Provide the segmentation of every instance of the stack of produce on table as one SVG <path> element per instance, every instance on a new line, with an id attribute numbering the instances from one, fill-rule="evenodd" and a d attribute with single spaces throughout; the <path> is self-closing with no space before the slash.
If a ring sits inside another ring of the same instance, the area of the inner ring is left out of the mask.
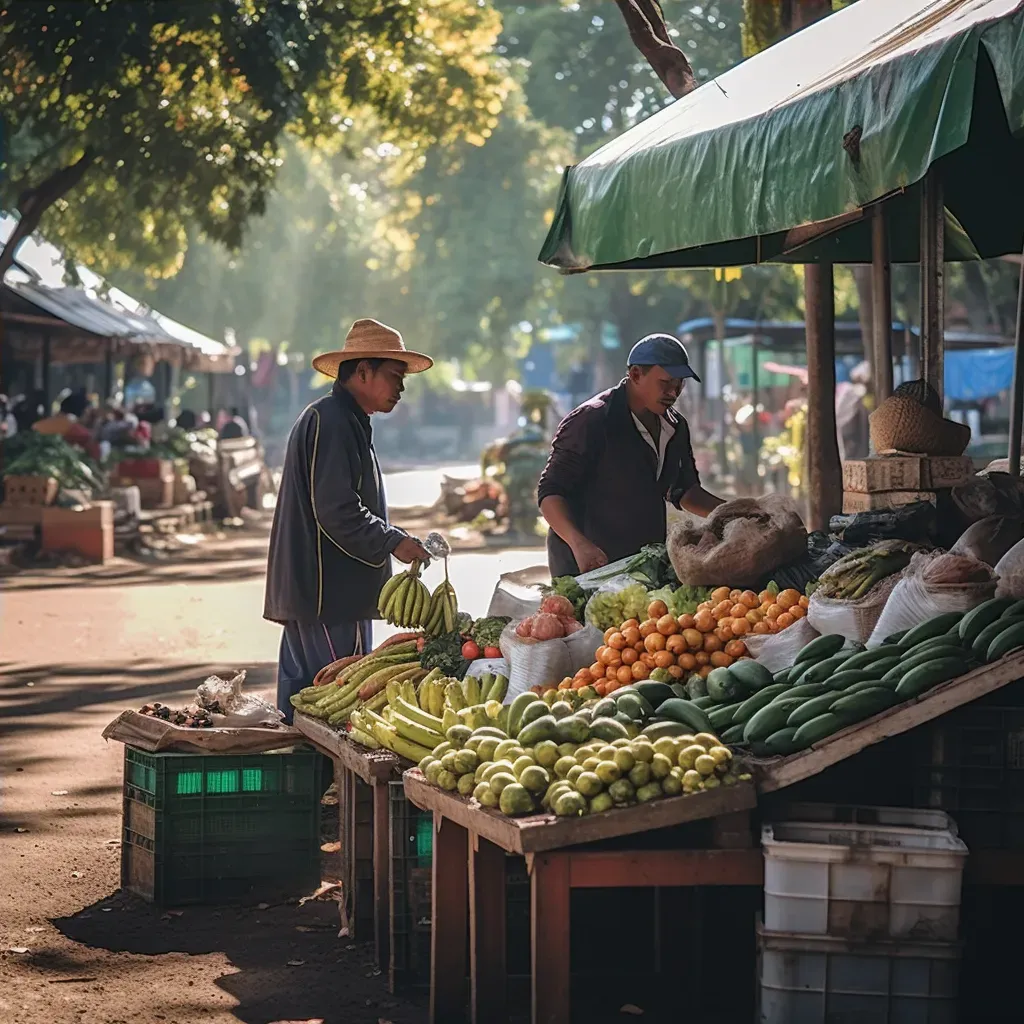
<path id="1" fill-rule="evenodd" d="M 751 778 L 738 770 L 731 753 L 712 733 L 699 731 L 683 720 L 675 705 L 690 704 L 679 700 L 666 684 L 638 684 L 633 692 L 637 721 L 618 710 L 626 695 L 574 711 L 571 701 L 548 702 L 532 693 L 520 694 L 509 707 L 503 724 L 456 724 L 445 731 L 445 738 L 418 764 L 428 783 L 473 799 L 481 805 L 513 817 L 547 811 L 563 817 L 576 817 L 658 799 L 696 793 Z M 640 716 L 662 720 L 639 731 Z"/>
<path id="2" fill-rule="evenodd" d="M 447 577 L 431 593 L 420 578 L 421 563 L 415 560 L 407 570 L 390 578 L 381 590 L 378 601 L 378 610 L 387 622 L 401 627 L 423 629 L 432 637 L 455 630 L 458 613 L 457 596 Z"/>
<path id="3" fill-rule="evenodd" d="M 793 666 L 772 675 L 755 662 L 744 661 L 711 674 L 707 681 L 708 697 L 693 700 L 726 744 L 746 744 L 757 755 L 788 755 L 807 748 L 846 727 L 924 695 L 933 687 L 958 677 L 983 664 L 994 662 L 1024 645 L 1024 601 L 996 597 L 967 612 L 953 612 L 935 616 L 909 630 L 892 635 L 880 646 L 870 649 L 846 641 L 840 634 L 827 634 L 814 639 L 801 650 Z"/>
<path id="4" fill-rule="evenodd" d="M 96 492 L 102 489 L 104 481 L 98 466 L 85 452 L 55 435 L 45 435 L 32 430 L 22 431 L 3 441 L 0 447 L 4 476 L 38 476 L 55 478 L 61 488 Z"/>
<path id="5" fill-rule="evenodd" d="M 515 632 L 519 639 L 541 641 L 565 638 L 582 629 L 583 625 L 575 617 L 574 604 L 568 599 L 560 595 L 551 595 L 544 598 L 537 613 L 522 620 L 516 625 Z"/>
<path id="6" fill-rule="evenodd" d="M 471 662 L 481 657 L 489 659 L 495 659 L 503 657 L 499 645 L 501 634 L 504 628 L 512 619 L 508 616 L 492 616 L 475 621 L 469 631 L 469 637 L 463 644 L 461 651 L 462 657 Z"/>
<path id="7" fill-rule="evenodd" d="M 674 570 L 665 544 L 651 544 L 643 547 L 639 552 L 580 575 L 575 579 L 584 589 L 591 590 L 597 589 L 616 577 L 625 575 L 642 584 L 644 589 L 668 586 L 677 587 L 680 583 Z"/>
<path id="8" fill-rule="evenodd" d="M 914 553 L 921 550 L 919 545 L 899 540 L 888 540 L 854 551 L 835 562 L 821 578 L 815 593 L 821 597 L 838 600 L 857 601 L 867 596 L 873 587 L 892 576 L 902 572 L 909 564 Z"/>
<path id="9" fill-rule="evenodd" d="M 350 717 L 349 737 L 355 742 L 372 749 L 383 747 L 409 760 L 420 761 L 444 739 L 443 732 L 460 723 L 474 727 L 494 722 L 500 725 L 507 721 L 508 711 L 502 704 L 509 683 L 503 675 L 484 674 L 479 679 L 468 675 L 461 680 L 443 678 L 436 669 L 424 677 L 417 686 L 410 680 L 387 682 L 384 702 L 377 708 L 366 706 L 353 710 Z"/>
<path id="10" fill-rule="evenodd" d="M 446 677 L 463 678 L 472 660 L 463 654 L 463 649 L 469 639 L 464 630 L 470 630 L 473 624 L 466 616 L 467 621 L 454 630 L 429 639 L 421 635 L 418 641 L 420 665 L 427 670 L 437 669 Z"/>
<path id="11" fill-rule="evenodd" d="M 550 586 L 542 587 L 542 591 L 545 597 L 555 595 L 565 597 L 573 606 L 573 616 L 579 621 L 584 621 L 584 613 L 587 602 L 587 595 L 574 576 L 562 576 L 553 579 Z"/>

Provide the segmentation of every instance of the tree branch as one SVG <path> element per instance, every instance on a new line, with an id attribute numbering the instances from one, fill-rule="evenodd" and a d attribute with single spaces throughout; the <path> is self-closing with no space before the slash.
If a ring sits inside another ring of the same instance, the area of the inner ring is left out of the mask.
<path id="1" fill-rule="evenodd" d="M 17 251 L 23 241 L 37 229 L 44 213 L 59 199 L 76 186 L 95 162 L 96 154 L 92 147 L 87 147 L 80 158 L 72 164 L 59 169 L 37 185 L 22 191 L 17 204 L 19 219 L 7 241 L 0 252 L 0 283 L 2 283 L 7 272 L 15 262 Z"/>
<path id="2" fill-rule="evenodd" d="M 691 65 L 682 50 L 672 42 L 665 22 L 664 15 L 658 0 L 616 0 L 617 5 L 624 18 L 632 41 L 673 96 L 679 98 L 694 90 L 697 86 Z"/>

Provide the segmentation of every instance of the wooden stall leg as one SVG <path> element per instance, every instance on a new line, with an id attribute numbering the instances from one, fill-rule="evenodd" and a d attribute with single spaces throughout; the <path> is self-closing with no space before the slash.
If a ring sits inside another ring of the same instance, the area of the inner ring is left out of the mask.
<path id="1" fill-rule="evenodd" d="M 388 968 L 390 955 L 389 946 L 389 931 L 390 901 L 388 888 L 390 875 L 389 866 L 390 849 L 389 802 L 388 783 L 384 781 L 372 784 L 373 799 L 374 925 L 375 951 L 377 964 L 383 970 Z"/>
<path id="2" fill-rule="evenodd" d="M 555 852 L 535 855 L 531 872 L 531 914 L 532 1024 L 564 1024 L 570 1020 L 570 885 L 569 854 Z"/>
<path id="3" fill-rule="evenodd" d="M 448 819 L 443 819 L 435 811 L 432 862 L 432 918 L 431 943 L 430 1024 L 457 1024 L 465 1019 L 465 992 L 468 905 L 468 859 L 467 854 L 468 834 L 465 828 Z"/>
<path id="4" fill-rule="evenodd" d="M 470 1003 L 472 1024 L 503 1024 L 508 1020 L 507 995 L 506 919 L 506 855 L 502 849 L 488 841 L 469 834 L 469 923 L 470 945 Z"/>

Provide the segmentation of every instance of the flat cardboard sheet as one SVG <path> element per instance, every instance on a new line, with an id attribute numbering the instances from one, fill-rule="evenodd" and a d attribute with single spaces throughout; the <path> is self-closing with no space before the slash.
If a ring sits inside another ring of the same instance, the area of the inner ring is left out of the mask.
<path id="1" fill-rule="evenodd" d="M 303 735 L 292 726 L 264 727 L 217 728 L 196 729 L 179 726 L 163 720 L 129 710 L 123 712 L 104 729 L 102 738 L 125 743 L 149 752 L 163 752 L 244 754 L 265 752 L 295 745 L 304 741 Z"/>

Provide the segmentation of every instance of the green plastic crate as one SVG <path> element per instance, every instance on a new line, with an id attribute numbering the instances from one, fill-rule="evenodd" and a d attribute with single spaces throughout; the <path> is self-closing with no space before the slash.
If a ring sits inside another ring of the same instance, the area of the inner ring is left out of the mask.
<path id="1" fill-rule="evenodd" d="M 308 890 L 319 882 L 320 754 L 307 749 L 252 755 L 202 755 L 149 753 L 126 745 L 125 756 L 122 837 L 122 887 L 162 905 L 223 902 L 265 893 Z"/>

